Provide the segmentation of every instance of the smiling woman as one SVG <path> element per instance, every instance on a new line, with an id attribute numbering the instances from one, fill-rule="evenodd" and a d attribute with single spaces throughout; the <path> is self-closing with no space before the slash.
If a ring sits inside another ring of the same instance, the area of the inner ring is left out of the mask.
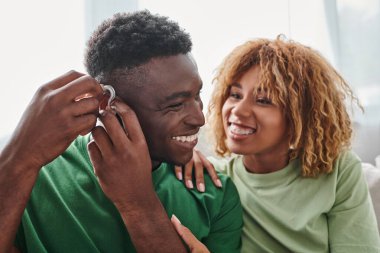
<path id="1" fill-rule="evenodd" d="M 237 187 L 244 211 L 244 226 L 242 238 L 242 252 L 380 252 L 380 241 L 375 214 L 360 160 L 350 149 L 352 130 L 351 120 L 345 104 L 346 98 L 358 105 L 357 100 L 350 87 L 335 69 L 316 51 L 295 41 L 278 37 L 274 39 L 257 39 L 251 40 L 235 48 L 224 60 L 216 73 L 214 90 L 209 107 L 208 122 L 216 142 L 215 152 L 222 156 L 233 154 L 225 159 L 210 159 L 217 171 L 230 177 Z M 202 161 L 206 167 L 209 163 L 198 152 L 194 152 L 193 160 Z M 188 176 L 192 163 L 185 165 L 185 181 L 189 180 Z M 197 179 L 203 172 L 203 165 L 196 165 Z"/>

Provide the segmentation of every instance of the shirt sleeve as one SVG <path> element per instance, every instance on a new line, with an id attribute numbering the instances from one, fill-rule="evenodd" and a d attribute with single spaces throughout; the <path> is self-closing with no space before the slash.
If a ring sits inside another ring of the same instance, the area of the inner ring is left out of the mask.
<path id="1" fill-rule="evenodd" d="M 369 193 L 368 188 L 362 169 L 360 160 L 351 152 L 348 152 L 338 159 L 335 169 L 338 169 L 338 174 L 335 201 L 333 208 L 327 213 L 328 219 L 329 238 L 330 252 L 334 253 L 341 252 L 349 253 L 352 252 L 380 252 L 380 241 L 376 218 Z"/>
<path id="2" fill-rule="evenodd" d="M 224 189 L 225 192 L 220 211 L 217 216 L 212 219 L 211 229 L 210 233 L 208 237 L 202 240 L 211 253 L 239 253 L 241 249 L 241 235 L 243 223 L 242 216 L 242 209 L 238 193 L 236 188 L 232 181 L 228 178 L 225 182 Z"/>
<path id="3" fill-rule="evenodd" d="M 24 230 L 21 222 L 17 232 L 16 235 L 13 245 L 23 253 L 27 253 L 27 250 L 25 246 Z"/>

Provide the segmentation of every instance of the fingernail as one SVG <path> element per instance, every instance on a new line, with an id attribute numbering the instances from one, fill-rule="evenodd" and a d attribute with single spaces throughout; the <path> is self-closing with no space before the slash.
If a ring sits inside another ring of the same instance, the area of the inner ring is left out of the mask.
<path id="1" fill-rule="evenodd" d="M 186 182 L 186 186 L 191 189 L 193 189 L 194 188 L 193 184 L 191 180 L 187 180 Z"/>
<path id="2" fill-rule="evenodd" d="M 106 115 L 106 111 L 104 110 L 100 110 L 99 113 L 101 116 L 105 116 Z"/>
<path id="3" fill-rule="evenodd" d="M 222 188 L 222 184 L 220 180 L 218 178 L 216 181 L 216 185 L 220 188 Z"/>
<path id="4" fill-rule="evenodd" d="M 181 181 L 182 181 L 183 177 L 182 178 L 182 173 L 180 172 L 176 172 L 177 179 Z"/>
<path id="5" fill-rule="evenodd" d="M 204 192 L 205 190 L 205 185 L 203 183 L 199 183 L 197 186 L 197 187 L 200 192 Z"/>
<path id="6" fill-rule="evenodd" d="M 171 219 L 179 223 L 180 224 L 181 224 L 180 220 L 173 214 L 172 213 Z"/>

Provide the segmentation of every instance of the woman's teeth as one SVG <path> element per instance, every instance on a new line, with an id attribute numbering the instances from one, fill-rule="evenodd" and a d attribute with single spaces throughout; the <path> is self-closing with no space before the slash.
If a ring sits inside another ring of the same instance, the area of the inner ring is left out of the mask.
<path id="1" fill-rule="evenodd" d="M 247 135 L 252 134 L 257 131 L 255 130 L 257 129 L 251 128 L 241 127 L 232 123 L 231 124 L 229 127 L 230 131 L 235 134 L 243 135 Z"/>

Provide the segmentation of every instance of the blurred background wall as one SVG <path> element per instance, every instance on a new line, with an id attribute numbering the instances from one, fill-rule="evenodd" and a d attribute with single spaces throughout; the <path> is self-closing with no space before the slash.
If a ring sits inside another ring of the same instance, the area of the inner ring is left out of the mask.
<path id="1" fill-rule="evenodd" d="M 0 129 L 0 147 L 4 144 L 20 119 L 23 111 L 32 97 L 38 86 L 71 69 L 84 72 L 83 57 L 86 40 L 99 23 L 116 12 L 144 9 L 167 16 L 175 20 L 191 34 L 194 44 L 193 53 L 197 61 L 204 84 L 204 88 L 201 95 L 206 109 L 212 87 L 211 82 L 215 69 L 225 56 L 237 45 L 249 39 L 260 37 L 273 38 L 280 34 L 317 49 L 335 66 L 350 83 L 359 97 L 365 109 L 365 113 L 353 112 L 354 124 L 356 128 L 353 148 L 365 162 L 373 163 L 376 156 L 380 154 L 380 0 L 237 0 L 233 1 L 215 0 L 184 0 L 180 1 L 170 0 L 79 0 L 51 1 L 47 0 L 19 1 L 3 0 L 0 4 L 0 69 L 1 73 L 0 90 L 0 104 L 2 111 Z M 199 147 L 209 149 L 211 144 L 202 142 Z"/>

